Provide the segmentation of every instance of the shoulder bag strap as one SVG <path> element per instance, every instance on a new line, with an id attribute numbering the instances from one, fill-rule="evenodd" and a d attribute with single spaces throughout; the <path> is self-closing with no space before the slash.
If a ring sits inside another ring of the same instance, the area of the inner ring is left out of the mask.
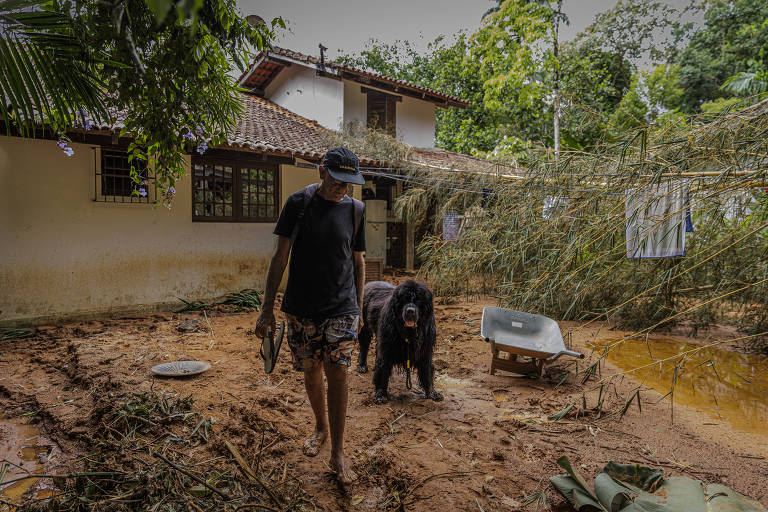
<path id="1" fill-rule="evenodd" d="M 305 213 L 311 200 L 317 192 L 318 184 L 316 183 L 305 187 L 303 194 L 303 202 L 300 210 L 297 215 L 296 221 L 291 234 L 291 244 L 293 245 L 300 231 L 304 224 Z"/>

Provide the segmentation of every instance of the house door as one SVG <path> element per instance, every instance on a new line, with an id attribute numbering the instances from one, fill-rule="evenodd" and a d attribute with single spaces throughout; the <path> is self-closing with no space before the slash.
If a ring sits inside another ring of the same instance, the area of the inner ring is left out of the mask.
<path id="1" fill-rule="evenodd" d="M 407 244 L 406 235 L 406 227 L 405 223 L 399 222 L 387 222 L 387 265 L 391 267 L 400 268 L 405 268 L 406 264 L 406 248 Z"/>

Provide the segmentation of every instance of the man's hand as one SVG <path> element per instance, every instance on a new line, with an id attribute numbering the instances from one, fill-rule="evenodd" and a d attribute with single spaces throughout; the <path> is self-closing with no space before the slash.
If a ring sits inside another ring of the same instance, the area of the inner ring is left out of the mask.
<path id="1" fill-rule="evenodd" d="M 262 303 L 262 310 L 254 328 L 254 334 L 262 338 L 266 336 L 268 328 L 275 332 L 276 328 L 276 323 L 274 315 L 274 299 L 284 271 L 288 261 L 291 247 L 291 238 L 284 236 L 278 236 L 276 250 L 271 260 L 267 276 L 264 297 Z"/>
<path id="2" fill-rule="evenodd" d="M 272 307 L 263 309 L 256 322 L 254 329 L 254 334 L 258 337 L 265 338 L 268 330 L 276 331 L 276 322 Z"/>
<path id="3" fill-rule="evenodd" d="M 359 319 L 357 329 L 357 334 L 359 335 L 364 325 L 363 317 L 362 312 L 359 317 Z"/>

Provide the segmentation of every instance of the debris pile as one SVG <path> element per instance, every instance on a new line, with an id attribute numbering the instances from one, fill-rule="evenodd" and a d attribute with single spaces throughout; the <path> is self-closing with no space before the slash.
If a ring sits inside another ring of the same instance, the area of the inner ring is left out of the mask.
<path id="1" fill-rule="evenodd" d="M 215 431 L 215 421 L 193 410 L 193 399 L 165 393 L 148 392 L 127 394 L 109 399 L 105 406 L 93 412 L 98 428 L 80 436 L 90 450 L 80 459 L 82 470 L 70 474 L 50 475 L 60 492 L 50 498 L 26 501 L 20 510 L 30 511 L 45 510 L 75 511 L 86 510 L 188 510 L 192 511 L 211 510 L 302 510 L 311 503 L 301 490 L 299 481 L 287 474 L 287 466 L 268 464 L 259 457 L 251 461 L 242 456 L 236 444 Z"/>

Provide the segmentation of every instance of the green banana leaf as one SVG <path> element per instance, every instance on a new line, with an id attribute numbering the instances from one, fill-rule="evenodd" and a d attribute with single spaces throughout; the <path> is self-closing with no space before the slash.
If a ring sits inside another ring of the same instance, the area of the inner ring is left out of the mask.
<path id="1" fill-rule="evenodd" d="M 765 508 L 759 503 L 721 484 L 708 484 L 683 476 L 664 478 L 663 471 L 642 466 L 610 462 L 595 478 L 594 491 L 587 485 L 586 481 L 571 464 L 566 456 L 558 458 L 558 464 L 566 470 L 567 474 L 550 477 L 550 481 L 555 487 L 573 506 L 579 512 L 766 512 Z"/>

